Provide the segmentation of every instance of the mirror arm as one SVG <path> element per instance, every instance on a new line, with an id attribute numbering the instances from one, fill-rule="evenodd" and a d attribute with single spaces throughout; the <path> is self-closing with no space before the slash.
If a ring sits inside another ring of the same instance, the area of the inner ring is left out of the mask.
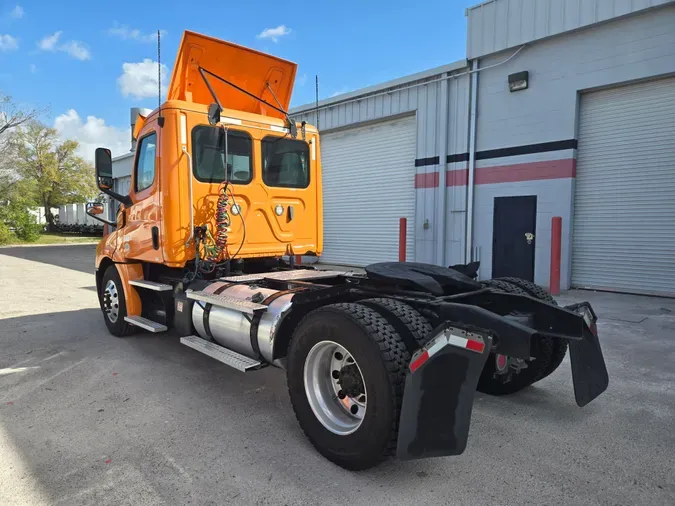
<path id="1" fill-rule="evenodd" d="M 113 227 L 117 227 L 117 223 L 115 223 L 109 220 L 107 220 L 89 212 L 90 211 L 85 211 L 88 215 L 95 219 Z"/>
<path id="2" fill-rule="evenodd" d="M 128 207 L 134 204 L 131 198 L 127 195 L 122 195 L 118 193 L 108 189 L 104 189 L 99 187 L 100 191 L 108 195 L 114 199 Z"/>

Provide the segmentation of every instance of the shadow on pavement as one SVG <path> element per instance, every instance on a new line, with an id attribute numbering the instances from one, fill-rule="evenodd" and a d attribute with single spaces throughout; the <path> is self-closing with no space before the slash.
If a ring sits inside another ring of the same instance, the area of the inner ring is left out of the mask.
<path id="1" fill-rule="evenodd" d="M 96 244 L 77 244 L 75 245 L 41 246 L 23 246 L 0 248 L 0 256 L 5 255 L 66 268 L 82 272 L 93 273 L 95 269 L 94 265 L 96 248 Z"/>

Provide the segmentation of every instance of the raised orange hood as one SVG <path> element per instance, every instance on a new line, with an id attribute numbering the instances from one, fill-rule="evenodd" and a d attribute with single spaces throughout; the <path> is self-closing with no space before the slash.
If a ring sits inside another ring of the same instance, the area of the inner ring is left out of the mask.
<path id="1" fill-rule="evenodd" d="M 265 84 L 269 83 L 283 109 L 288 110 L 291 98 L 297 64 L 241 46 L 185 30 L 182 39 L 169 86 L 167 100 L 184 100 L 208 105 L 214 101 L 199 72 L 200 66 L 272 104 L 278 105 Z M 282 118 L 282 114 L 251 97 L 211 76 L 206 75 L 224 108 Z"/>

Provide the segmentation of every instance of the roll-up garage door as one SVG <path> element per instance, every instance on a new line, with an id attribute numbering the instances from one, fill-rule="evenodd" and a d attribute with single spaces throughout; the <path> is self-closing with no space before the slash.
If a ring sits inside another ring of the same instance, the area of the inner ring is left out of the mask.
<path id="1" fill-rule="evenodd" d="M 416 131 L 415 117 L 404 117 L 399 119 L 322 135 L 321 152 L 323 179 L 324 250 L 320 262 L 354 266 L 362 266 L 381 261 L 396 261 L 398 257 L 399 231 L 399 218 L 404 217 L 408 218 L 407 259 L 411 261 L 414 248 L 413 227 L 415 202 L 414 190 Z"/>
<path id="2" fill-rule="evenodd" d="M 675 295 L 675 79 L 669 78 L 581 95 L 573 233 L 572 266 L 572 286 L 640 293 Z"/>

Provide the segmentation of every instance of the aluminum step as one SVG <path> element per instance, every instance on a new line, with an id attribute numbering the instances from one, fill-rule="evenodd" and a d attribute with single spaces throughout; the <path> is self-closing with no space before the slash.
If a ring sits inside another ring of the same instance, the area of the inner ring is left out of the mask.
<path id="1" fill-rule="evenodd" d="M 156 333 L 163 332 L 168 330 L 167 326 L 140 316 L 125 316 L 124 320 L 130 324 L 144 329 L 150 332 Z"/>
<path id="2" fill-rule="evenodd" d="M 323 270 L 299 269 L 293 270 L 281 271 L 253 274 L 223 277 L 219 279 L 224 281 L 235 282 L 250 282 L 259 281 L 265 279 L 271 279 L 283 281 L 317 279 L 330 278 L 342 275 L 350 275 L 351 273 L 343 271 Z"/>
<path id="3" fill-rule="evenodd" d="M 234 310 L 253 315 L 257 311 L 263 311 L 267 309 L 266 305 L 256 303 L 246 300 L 224 295 L 214 294 L 202 291 L 195 291 L 189 290 L 185 292 L 187 298 L 193 300 L 205 302 L 209 304 Z"/>
<path id="4" fill-rule="evenodd" d="M 259 361 L 250 358 L 211 342 L 193 335 L 180 338 L 180 342 L 185 345 L 238 370 L 244 372 L 260 368 L 263 364 Z"/>
<path id="5" fill-rule="evenodd" d="M 136 286 L 142 288 L 144 288 L 155 291 L 172 291 L 173 287 L 170 285 L 142 279 L 136 280 L 130 280 L 129 282 L 132 286 Z"/>

